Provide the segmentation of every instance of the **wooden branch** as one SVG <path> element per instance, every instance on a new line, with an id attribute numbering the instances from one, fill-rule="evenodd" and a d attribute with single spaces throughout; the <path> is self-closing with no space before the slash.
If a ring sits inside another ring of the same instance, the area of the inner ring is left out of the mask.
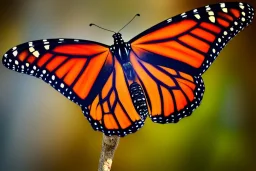
<path id="1" fill-rule="evenodd" d="M 103 133 L 102 148 L 102 149 L 99 162 L 99 166 L 98 171 L 110 171 L 111 169 L 112 164 L 115 151 L 118 145 L 120 138 L 121 137 L 115 136 L 107 136 L 104 134 Z"/>

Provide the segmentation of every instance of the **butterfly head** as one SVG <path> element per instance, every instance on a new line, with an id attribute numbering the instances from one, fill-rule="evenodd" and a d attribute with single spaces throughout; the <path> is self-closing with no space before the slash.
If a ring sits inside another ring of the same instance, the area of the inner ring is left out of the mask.
<path id="1" fill-rule="evenodd" d="M 115 39 L 122 38 L 122 35 L 119 33 L 115 33 L 115 35 L 114 33 L 112 37 Z"/>
<path id="2" fill-rule="evenodd" d="M 123 44 L 124 42 L 122 38 L 122 35 L 119 33 L 115 33 L 115 35 L 114 33 L 112 37 L 114 38 L 114 44 L 118 44 L 116 45 L 120 44 Z"/>

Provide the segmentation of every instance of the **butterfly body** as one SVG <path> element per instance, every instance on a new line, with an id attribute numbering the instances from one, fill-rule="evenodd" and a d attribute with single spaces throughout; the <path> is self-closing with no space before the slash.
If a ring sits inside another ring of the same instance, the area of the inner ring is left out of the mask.
<path id="1" fill-rule="evenodd" d="M 130 50 L 131 50 L 130 45 L 129 43 L 125 42 L 124 41 L 121 34 L 120 33 L 116 33 L 112 36 L 114 39 L 114 46 L 113 44 L 110 48 L 110 50 L 120 63 L 122 66 L 126 76 L 128 80 L 134 80 L 135 78 L 135 73 L 133 68 L 130 62 L 129 58 Z"/>
<path id="2" fill-rule="evenodd" d="M 163 124 L 168 123 L 175 123 L 188 116 L 200 105 L 205 89 L 203 80 L 201 76 L 211 65 L 230 39 L 252 22 L 254 11 L 250 4 L 233 2 L 209 5 L 198 8 L 165 20 L 136 36 L 128 42 L 124 42 L 120 33 L 113 34 L 114 43 L 111 47 L 94 41 L 75 39 L 47 39 L 24 43 L 10 49 L 4 56 L 2 62 L 7 68 L 39 78 L 49 84 L 66 97 L 80 106 L 84 114 L 94 129 L 100 131 L 109 136 L 113 135 L 124 136 L 137 131 L 143 126 L 147 115 L 154 122 Z"/>

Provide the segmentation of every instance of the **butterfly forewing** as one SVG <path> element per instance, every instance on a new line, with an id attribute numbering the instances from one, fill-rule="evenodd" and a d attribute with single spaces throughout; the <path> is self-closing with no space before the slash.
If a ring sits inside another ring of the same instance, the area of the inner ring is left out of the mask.
<path id="1" fill-rule="evenodd" d="M 185 72 L 190 74 L 197 75 L 201 74 L 206 71 L 226 44 L 231 39 L 239 32 L 250 23 L 251 23 L 254 15 L 254 10 L 249 4 L 236 2 L 238 3 L 222 3 L 203 7 L 186 12 L 164 21 L 143 32 L 131 40 L 130 41 L 132 49 L 138 56 L 141 59 L 153 64 L 159 64 Z"/>
<path id="2" fill-rule="evenodd" d="M 81 105 L 89 105 L 92 100 L 100 90 L 113 69 L 112 56 L 107 47 L 94 42 L 81 40 L 63 39 L 50 39 L 48 40 L 39 40 L 22 44 L 9 50 L 4 56 L 3 63 L 7 68 L 39 78 L 48 83 L 58 91 L 71 100 Z"/>

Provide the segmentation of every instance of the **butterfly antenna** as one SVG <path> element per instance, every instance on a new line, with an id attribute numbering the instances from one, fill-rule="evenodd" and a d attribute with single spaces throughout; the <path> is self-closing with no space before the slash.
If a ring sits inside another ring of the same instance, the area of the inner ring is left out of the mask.
<path id="1" fill-rule="evenodd" d="M 118 31 L 118 33 L 123 29 L 130 23 L 138 16 L 140 16 L 140 14 L 136 14 L 131 20 Z"/>
<path id="2" fill-rule="evenodd" d="M 88 26 L 95 26 L 101 29 L 111 32 L 115 33 L 117 33 L 111 30 L 107 29 L 106 29 L 97 25 L 93 23 L 92 23 Z"/>

